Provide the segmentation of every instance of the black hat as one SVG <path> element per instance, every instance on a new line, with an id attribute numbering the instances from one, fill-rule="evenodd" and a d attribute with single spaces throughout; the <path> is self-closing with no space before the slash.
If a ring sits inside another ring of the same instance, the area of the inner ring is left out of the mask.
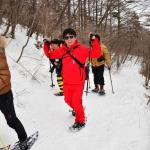
<path id="1" fill-rule="evenodd" d="M 56 45 L 64 44 L 64 41 L 59 39 L 53 39 L 53 41 L 52 39 L 50 43 L 53 44 L 58 44 Z"/>
<path id="2" fill-rule="evenodd" d="M 100 35 L 96 34 L 95 33 L 95 37 L 100 41 Z"/>
<path id="3" fill-rule="evenodd" d="M 74 35 L 76 38 L 76 33 L 74 29 L 70 28 L 68 28 L 64 30 L 63 33 L 63 39 L 67 34 Z"/>
<path id="4" fill-rule="evenodd" d="M 51 42 L 51 44 L 59 44 L 59 40 L 57 39 L 52 39 Z"/>

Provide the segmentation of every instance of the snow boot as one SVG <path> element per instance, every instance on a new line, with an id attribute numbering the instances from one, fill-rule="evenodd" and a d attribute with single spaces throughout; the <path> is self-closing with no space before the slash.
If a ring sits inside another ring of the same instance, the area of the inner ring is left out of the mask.
<path id="1" fill-rule="evenodd" d="M 80 123 L 76 122 L 70 127 L 69 128 L 70 130 L 74 132 L 80 131 L 84 126 L 85 128 L 85 123 Z"/>
<path id="2" fill-rule="evenodd" d="M 59 92 L 54 94 L 56 96 L 63 96 L 64 95 L 63 92 Z"/>
<path id="3" fill-rule="evenodd" d="M 97 93 L 99 92 L 99 85 L 97 84 L 95 84 L 95 87 L 92 91 L 92 92 Z"/>
<path id="4" fill-rule="evenodd" d="M 105 95 L 104 85 L 100 85 L 100 88 L 99 95 Z"/>
<path id="5" fill-rule="evenodd" d="M 100 90 L 99 93 L 99 95 L 105 95 L 105 90 Z"/>

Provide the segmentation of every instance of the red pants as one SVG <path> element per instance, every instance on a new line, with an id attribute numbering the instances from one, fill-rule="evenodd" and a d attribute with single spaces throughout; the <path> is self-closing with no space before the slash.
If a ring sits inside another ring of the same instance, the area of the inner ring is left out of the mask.
<path id="1" fill-rule="evenodd" d="M 64 97 L 65 101 L 75 112 L 76 113 L 75 118 L 75 122 L 84 123 L 85 119 L 84 109 L 82 103 L 82 96 L 84 87 L 84 83 L 83 85 L 69 85 L 64 84 Z"/>

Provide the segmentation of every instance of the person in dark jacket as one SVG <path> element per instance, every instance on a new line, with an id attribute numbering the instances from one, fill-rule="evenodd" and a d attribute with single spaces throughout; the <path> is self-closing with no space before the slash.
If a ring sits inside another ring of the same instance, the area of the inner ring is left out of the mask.
<path id="1" fill-rule="evenodd" d="M 56 68 L 57 80 L 57 82 L 60 89 L 60 91 L 54 94 L 57 96 L 63 96 L 64 92 L 63 91 L 63 81 L 61 73 L 62 67 L 62 63 L 61 59 L 50 59 L 51 62 L 53 66 L 52 67 L 50 71 L 52 74 Z M 62 40 L 54 39 L 49 42 L 49 40 L 48 42 L 46 38 L 44 41 L 46 45 L 47 43 L 48 48 L 50 45 L 50 47 L 53 51 L 58 48 L 60 47 L 63 42 Z M 47 57 L 49 56 L 49 52 L 47 51 L 50 49 L 44 49 L 44 52 Z"/>
<path id="2" fill-rule="evenodd" d="M 18 136 L 20 142 L 22 142 L 26 140 L 27 139 L 27 135 L 25 130 L 22 124 L 16 115 L 16 114 L 13 101 L 13 94 L 11 88 L 11 83 L 10 79 L 11 77 L 5 53 L 5 38 L 2 36 L 0 36 L 0 111 L 3 113 L 8 125 L 15 130 Z"/>
<path id="3" fill-rule="evenodd" d="M 90 57 L 93 58 L 98 58 L 102 55 L 100 45 L 97 38 L 94 36 L 91 37 L 92 44 L 92 48 L 90 49 L 86 46 L 79 43 L 77 39 L 75 30 L 71 28 L 68 28 L 63 31 L 63 38 L 65 42 L 65 44 L 61 47 L 53 51 L 45 44 L 44 45 L 44 49 L 49 49 L 49 58 L 53 59 L 60 58 L 62 59 L 62 75 L 64 83 L 64 97 L 65 101 L 75 112 L 75 122 L 71 127 L 71 129 L 76 130 L 80 129 L 85 126 L 85 116 L 84 109 L 82 103 L 82 96 L 86 77 L 85 68 L 85 63 L 89 56 L 89 50 L 90 52 Z"/>

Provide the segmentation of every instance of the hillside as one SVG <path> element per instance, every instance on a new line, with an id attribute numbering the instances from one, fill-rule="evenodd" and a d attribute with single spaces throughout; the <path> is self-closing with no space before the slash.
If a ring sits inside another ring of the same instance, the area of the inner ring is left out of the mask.
<path id="1" fill-rule="evenodd" d="M 108 69 L 105 70 L 106 96 L 101 97 L 90 92 L 87 97 L 84 92 L 83 99 L 83 103 L 85 107 L 85 111 L 87 118 L 87 123 L 84 129 L 77 133 L 71 133 L 67 128 L 74 123 L 74 119 L 68 111 L 69 107 L 65 103 L 62 97 L 55 97 L 53 94 L 58 90 L 55 73 L 53 77 L 56 85 L 53 89 L 49 86 L 50 84 L 49 63 L 47 59 L 44 55 L 42 49 L 36 49 L 34 45 L 35 41 L 33 36 L 30 40 L 28 45 L 25 49 L 23 56 L 18 65 L 15 61 L 19 57 L 22 46 L 25 44 L 26 40 L 25 31 L 19 27 L 17 31 L 15 40 L 8 40 L 8 45 L 6 49 L 9 64 L 12 76 L 12 88 L 14 95 L 14 102 L 17 114 L 20 119 L 23 123 L 29 135 L 38 129 L 39 133 L 39 139 L 32 149 L 33 150 L 108 150 L 150 150 L 150 120 L 149 122 L 150 113 L 146 104 L 147 101 L 144 95 L 147 92 L 143 86 L 144 78 L 139 73 L 140 68 L 138 64 L 135 64 L 129 61 L 124 65 L 120 71 L 116 73 L 112 69 L 112 79 L 115 93 L 112 95 Z M 17 137 L 14 131 L 8 127 L 2 113 L 0 113 L 0 146 L 11 143 L 15 143 L 17 141 Z M 92 73 L 90 71 L 90 76 L 91 90 L 94 86 Z"/>

